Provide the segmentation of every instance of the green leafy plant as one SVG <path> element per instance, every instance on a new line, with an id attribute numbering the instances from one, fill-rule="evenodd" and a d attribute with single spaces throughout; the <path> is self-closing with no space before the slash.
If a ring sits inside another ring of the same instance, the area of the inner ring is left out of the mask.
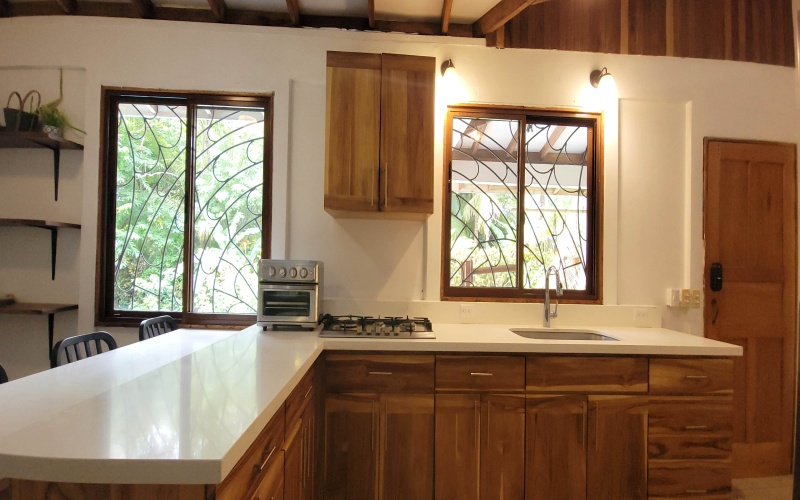
<path id="1" fill-rule="evenodd" d="M 87 133 L 73 124 L 72 124 L 67 117 L 58 107 L 63 99 L 63 69 L 60 69 L 60 77 L 59 98 L 55 100 L 40 106 L 37 112 L 40 121 L 45 125 L 56 127 L 61 131 L 67 126 L 78 132 Z"/>

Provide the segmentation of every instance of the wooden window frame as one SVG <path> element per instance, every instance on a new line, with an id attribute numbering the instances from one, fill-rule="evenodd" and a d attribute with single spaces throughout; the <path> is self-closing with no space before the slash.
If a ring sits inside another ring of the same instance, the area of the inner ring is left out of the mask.
<path id="1" fill-rule="evenodd" d="M 591 304 L 603 304 L 603 210 L 604 174 L 603 164 L 604 154 L 603 113 L 573 109 L 536 108 L 501 105 L 463 105 L 448 106 L 444 127 L 443 163 L 444 167 L 442 198 L 443 216 L 442 224 L 440 297 L 442 301 L 520 302 L 542 302 L 544 298 L 544 289 L 527 290 L 522 288 L 522 279 L 518 278 L 517 287 L 459 287 L 450 285 L 450 248 L 452 125 L 454 116 L 464 116 L 480 118 L 495 118 L 522 119 L 524 123 L 531 119 L 554 124 L 587 126 L 590 130 L 588 164 L 587 227 L 586 277 L 587 287 L 585 291 L 567 290 L 557 299 L 562 303 Z M 522 238 L 518 237 L 517 248 L 518 266 L 522 257 Z M 525 163 L 524 155 L 519 155 L 518 164 Z"/>
<path id="2" fill-rule="evenodd" d="M 191 279 L 190 266 L 186 266 L 183 287 L 183 311 L 130 311 L 113 309 L 114 269 L 114 237 L 116 225 L 115 211 L 116 203 L 116 160 L 112 161 L 117 155 L 117 105 L 120 101 L 129 102 L 137 100 L 159 99 L 159 103 L 184 105 L 263 106 L 265 112 L 264 129 L 262 234 L 261 258 L 269 258 L 271 245 L 272 201 L 274 93 L 234 93 L 199 91 L 160 90 L 102 86 L 101 91 L 101 130 L 100 153 L 97 259 L 95 293 L 95 324 L 99 326 L 137 327 L 142 320 L 164 314 L 172 316 L 183 326 L 211 328 L 232 328 L 255 324 L 256 314 L 231 314 L 195 313 L 188 310 L 191 306 Z M 184 262 L 192 256 L 192 232 L 190 215 L 194 210 L 194 199 L 192 191 L 187 188 L 184 203 L 188 232 L 184 231 Z M 189 158 L 194 152 L 193 139 L 189 133 L 190 144 L 186 147 L 187 161 L 187 174 L 194 171 L 194 160 Z"/>

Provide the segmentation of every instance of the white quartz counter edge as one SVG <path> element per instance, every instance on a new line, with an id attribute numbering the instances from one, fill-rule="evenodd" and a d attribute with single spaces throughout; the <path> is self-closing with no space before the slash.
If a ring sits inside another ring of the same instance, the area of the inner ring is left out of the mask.
<path id="1" fill-rule="evenodd" d="M 741 347 L 662 329 L 606 328 L 599 329 L 618 340 L 610 342 L 528 340 L 511 333 L 508 326 L 494 325 L 436 325 L 436 340 L 319 339 L 313 332 L 264 333 L 254 326 L 237 333 L 214 331 L 179 331 L 0 386 L 0 476 L 45 481 L 150 484 L 216 484 L 226 476 L 324 349 L 423 352 L 485 352 L 729 356 L 741 356 Z"/>

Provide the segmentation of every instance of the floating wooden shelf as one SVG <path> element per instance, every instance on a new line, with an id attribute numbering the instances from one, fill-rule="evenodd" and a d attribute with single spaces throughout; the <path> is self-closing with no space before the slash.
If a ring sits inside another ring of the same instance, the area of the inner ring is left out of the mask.
<path id="1" fill-rule="evenodd" d="M 0 218 L 0 226 L 10 226 L 33 227 L 41 228 L 49 230 L 51 234 L 51 280 L 55 279 L 58 232 L 58 228 L 69 228 L 80 229 L 81 225 L 77 224 L 63 222 L 31 219 L 12 219 Z"/>
<path id="2" fill-rule="evenodd" d="M 48 354 L 48 360 L 52 351 L 54 336 L 54 315 L 55 313 L 78 309 L 78 304 L 38 303 L 27 303 L 14 302 L 0 305 L 0 314 L 35 315 L 48 315 L 48 339 L 49 343 Z"/>
<path id="3" fill-rule="evenodd" d="M 0 134 L 0 148 L 37 149 L 43 148 L 50 149 L 53 153 L 54 177 L 55 200 L 57 201 L 58 197 L 58 184 L 60 161 L 60 150 L 83 150 L 83 145 L 65 139 L 54 134 L 49 134 L 41 132 L 10 132 L 2 131 Z"/>

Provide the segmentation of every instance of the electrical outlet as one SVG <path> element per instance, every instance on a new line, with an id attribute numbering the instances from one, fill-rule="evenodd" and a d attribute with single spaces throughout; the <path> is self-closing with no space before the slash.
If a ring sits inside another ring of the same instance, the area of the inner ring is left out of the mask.
<path id="1" fill-rule="evenodd" d="M 701 307 L 702 297 L 701 290 L 697 289 L 693 289 L 692 291 L 691 289 L 691 307 L 694 308 L 699 308 Z"/>
<path id="2" fill-rule="evenodd" d="M 460 308 L 459 318 L 461 323 L 469 323 L 474 321 L 474 304 L 470 303 L 461 303 Z"/>
<path id="3" fill-rule="evenodd" d="M 691 306 L 691 289 L 680 289 L 680 307 L 687 308 Z"/>
<path id="4" fill-rule="evenodd" d="M 645 327 L 649 326 L 649 310 L 645 308 L 634 308 L 633 317 L 633 327 Z"/>

